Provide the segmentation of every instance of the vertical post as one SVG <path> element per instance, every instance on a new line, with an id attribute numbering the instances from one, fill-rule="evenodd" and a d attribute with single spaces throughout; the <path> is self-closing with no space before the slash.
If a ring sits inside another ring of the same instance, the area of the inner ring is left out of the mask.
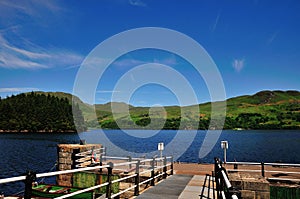
<path id="1" fill-rule="evenodd" d="M 220 185 L 220 177 L 219 164 L 219 160 L 216 156 L 214 159 L 215 159 L 215 163 L 214 167 L 215 177 L 216 187 L 217 195 L 217 199 L 221 199 L 221 197 L 220 192 L 221 194 Z"/>
<path id="2" fill-rule="evenodd" d="M 175 174 L 174 173 L 173 171 L 174 169 L 174 165 L 173 156 L 171 156 L 171 161 L 170 159 L 171 163 L 171 175 Z"/>
<path id="3" fill-rule="evenodd" d="M 135 186 L 134 196 L 138 196 L 139 194 L 139 188 L 140 178 L 139 174 L 140 160 L 138 160 L 136 164 L 136 173 L 135 180 L 135 184 L 136 188 Z"/>
<path id="4" fill-rule="evenodd" d="M 237 170 L 238 168 L 238 164 L 235 163 L 234 165 L 234 169 Z"/>
<path id="5" fill-rule="evenodd" d="M 226 150 L 228 149 L 224 148 L 224 164 L 226 164 Z"/>
<path id="6" fill-rule="evenodd" d="M 167 159 L 165 155 L 163 162 L 164 165 L 163 170 L 163 179 L 166 179 L 167 177 L 167 165 L 166 167 L 167 163 Z"/>
<path id="7" fill-rule="evenodd" d="M 128 158 L 128 162 L 132 162 L 132 157 L 131 156 L 127 156 Z M 132 165 L 130 163 L 129 165 L 129 169 L 132 169 Z"/>
<path id="8" fill-rule="evenodd" d="M 264 162 L 261 162 L 261 173 L 264 178 L 265 176 L 265 171 L 264 166 Z"/>
<path id="9" fill-rule="evenodd" d="M 107 153 L 107 147 L 104 147 L 104 152 L 105 156 L 104 161 L 106 161 L 106 155 L 107 157 L 106 151 Z"/>
<path id="10" fill-rule="evenodd" d="M 73 162 L 73 163 L 71 167 L 71 169 L 77 169 L 77 164 L 76 160 L 80 158 L 81 157 L 76 156 L 76 154 L 80 153 L 80 149 L 73 149 L 72 156 L 71 155 Z"/>
<path id="11" fill-rule="evenodd" d="M 153 157 L 151 167 L 152 165 L 151 172 L 151 178 L 152 178 L 151 182 L 151 186 L 155 186 L 155 177 L 154 179 L 155 174 L 154 169 L 155 171 L 155 157 Z"/>
<path id="12" fill-rule="evenodd" d="M 103 164 L 103 156 L 102 158 L 103 155 L 101 151 L 100 152 L 100 160 L 99 158 L 100 166 L 104 165 Z M 100 168 L 99 172 L 102 173 L 102 168 Z M 101 148 L 101 150 L 102 150 L 102 149 Z"/>
<path id="13" fill-rule="evenodd" d="M 111 199 L 112 187 L 112 182 L 111 184 L 112 179 L 111 178 L 112 175 L 113 163 L 111 162 L 108 163 L 109 167 L 106 169 L 108 169 L 107 180 L 108 184 L 106 188 L 106 197 L 109 199 Z"/>
<path id="14" fill-rule="evenodd" d="M 221 147 L 224 151 L 224 162 L 226 165 L 226 151 L 228 148 L 228 141 L 221 141 Z"/>
<path id="15" fill-rule="evenodd" d="M 215 199 L 215 190 L 214 192 L 215 188 L 215 184 L 213 181 L 212 185 L 213 189 L 212 187 L 213 192 L 212 190 L 213 194 L 213 199 Z M 212 172 L 212 178 L 214 178 L 215 180 L 216 182 L 216 180 L 215 174 L 213 170 Z"/>
<path id="16" fill-rule="evenodd" d="M 36 178 L 36 173 L 31 171 L 27 171 L 26 175 L 25 184 L 25 188 L 24 199 L 31 199 L 32 191 L 32 186 L 33 182 Z"/>

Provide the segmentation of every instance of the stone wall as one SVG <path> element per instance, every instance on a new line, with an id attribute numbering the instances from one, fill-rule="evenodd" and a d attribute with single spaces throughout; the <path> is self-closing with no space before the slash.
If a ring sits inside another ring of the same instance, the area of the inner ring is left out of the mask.
<path id="1" fill-rule="evenodd" d="M 243 173 L 229 173 L 229 178 L 231 183 L 233 187 L 235 187 L 240 190 L 241 190 L 241 195 L 243 199 L 270 199 L 270 185 L 266 178 L 263 177 L 259 175 Z"/>
<path id="2" fill-rule="evenodd" d="M 58 158 L 58 163 L 57 170 L 61 171 L 65 170 L 76 169 L 75 160 L 78 158 L 74 155 L 81 152 L 83 152 L 94 149 L 101 148 L 101 144 L 88 144 L 84 145 L 74 144 L 60 144 L 57 146 Z M 62 175 L 58 175 L 57 178 L 57 184 L 61 186 L 67 186 L 71 187 L 73 184 L 72 180 L 73 178 L 73 174 L 64 174 Z"/>
<path id="3" fill-rule="evenodd" d="M 270 199 L 270 186 L 268 181 L 263 177 L 259 175 L 250 174 L 244 173 L 229 173 L 229 178 L 232 185 L 234 187 L 240 190 L 241 190 L 241 195 L 243 199 Z"/>

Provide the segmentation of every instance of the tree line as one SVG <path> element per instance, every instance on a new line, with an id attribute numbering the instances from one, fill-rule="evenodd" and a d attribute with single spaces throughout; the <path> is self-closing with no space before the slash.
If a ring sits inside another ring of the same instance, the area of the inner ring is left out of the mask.
<path id="1" fill-rule="evenodd" d="M 55 96 L 48 94 L 48 95 L 32 92 L 30 93 L 24 93 L 17 95 L 13 95 L 4 99 L 0 99 L 0 130 L 7 132 L 70 132 L 85 131 L 86 129 L 84 122 L 84 119 L 78 105 L 73 107 L 73 112 L 75 113 L 75 117 L 73 117 L 72 108 L 70 101 L 66 98 L 59 98 Z M 74 121 L 77 123 L 77 129 L 74 122 Z"/>
<path id="2" fill-rule="evenodd" d="M 158 118 L 142 117 L 138 119 L 134 122 L 127 118 L 119 119 L 118 121 L 112 120 L 107 120 L 100 122 L 101 128 L 112 129 L 126 128 L 129 129 L 135 128 L 144 129 L 157 129 L 157 127 L 163 127 L 162 129 L 176 130 L 179 129 L 197 129 L 201 130 L 212 129 L 273 129 L 300 129 L 300 112 L 287 112 L 285 113 L 279 112 L 274 114 L 272 117 L 263 115 L 259 113 L 241 113 L 235 117 L 226 116 L 224 122 L 224 126 L 222 123 L 222 119 L 218 119 L 218 118 L 213 121 L 209 117 L 205 118 L 200 117 L 198 121 L 193 119 L 188 119 L 179 117 L 169 118 L 165 120 Z M 165 123 L 162 125 L 161 125 L 163 121 Z"/>

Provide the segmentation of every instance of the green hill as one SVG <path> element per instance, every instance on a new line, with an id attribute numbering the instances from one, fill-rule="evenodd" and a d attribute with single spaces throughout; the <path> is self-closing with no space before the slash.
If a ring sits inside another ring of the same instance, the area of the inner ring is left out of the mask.
<path id="1" fill-rule="evenodd" d="M 248 95 L 231 98 L 226 101 L 227 106 L 226 114 L 226 118 L 224 126 L 225 129 L 300 129 L 300 92 L 296 91 L 262 91 L 252 95 Z M 167 129 L 206 129 L 209 127 L 211 110 L 211 103 L 207 103 L 186 107 L 170 106 L 164 107 L 164 111 L 158 109 L 155 115 L 155 108 L 143 107 L 134 107 L 123 103 L 121 104 L 115 103 L 112 105 L 121 107 L 115 117 L 112 116 L 111 107 L 111 103 L 103 105 L 96 105 L 96 112 L 98 117 L 98 121 L 102 128 L 118 128 L 119 126 L 122 128 L 142 128 L 151 129 L 161 125 L 161 123 L 165 121 L 164 128 Z M 130 116 L 120 110 L 125 110 L 129 108 Z M 216 105 L 222 102 L 212 102 Z M 200 115 L 197 109 L 197 105 L 200 110 Z"/>
<path id="2" fill-rule="evenodd" d="M 78 120 L 84 131 L 86 126 L 92 128 L 100 127 L 110 129 L 126 128 L 131 129 L 208 129 L 211 118 L 211 104 L 210 102 L 197 105 L 181 107 L 177 106 L 155 107 L 136 107 L 120 102 L 112 102 L 104 104 L 89 105 L 83 102 L 77 97 L 67 93 L 59 92 L 31 92 L 9 97 L 4 99 L 0 99 L 0 130 L 17 131 L 75 131 L 71 108 L 72 101 L 77 105 L 73 107 L 79 116 Z M 226 101 L 226 114 L 224 126 L 220 126 L 217 121 L 210 126 L 214 128 L 235 129 L 300 129 L 300 91 L 262 91 L 252 95 L 247 95 L 231 98 Z M 212 102 L 216 106 L 225 102 Z M 112 115 L 112 107 L 114 107 L 115 113 Z M 96 110 L 96 119 L 94 116 Z M 216 112 L 217 118 L 219 113 Z"/>

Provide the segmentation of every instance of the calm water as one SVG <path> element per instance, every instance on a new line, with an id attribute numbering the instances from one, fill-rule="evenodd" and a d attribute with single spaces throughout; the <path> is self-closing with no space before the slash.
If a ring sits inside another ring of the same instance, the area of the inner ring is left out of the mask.
<path id="1" fill-rule="evenodd" d="M 164 142 L 166 147 L 163 154 L 177 156 L 177 161 L 188 162 L 202 162 L 211 163 L 216 156 L 223 157 L 223 152 L 220 146 L 220 140 L 226 140 L 230 143 L 227 155 L 227 161 L 238 160 L 236 161 L 273 162 L 279 161 L 290 163 L 300 163 L 300 131 L 223 131 L 210 153 L 204 158 L 199 159 L 199 151 L 206 133 L 205 131 L 199 131 L 194 135 L 189 131 L 180 131 L 181 137 L 176 137 L 176 131 L 161 131 L 157 133 L 154 131 L 141 131 L 133 130 L 129 133 L 138 137 L 131 136 L 118 130 L 109 130 L 101 133 L 94 131 L 79 134 L 56 134 L 52 135 L 42 134 L 0 134 L 0 178 L 12 177 L 24 174 L 28 170 L 32 170 L 38 173 L 50 171 L 53 168 L 57 158 L 57 151 L 56 147 L 58 143 L 77 143 L 79 139 L 85 139 L 89 143 L 103 143 L 108 147 L 107 154 L 114 156 L 123 156 L 130 155 L 139 156 L 143 155 L 150 156 L 157 155 L 157 143 Z M 0 185 L 0 192 L 3 191 L 7 194 L 12 194 L 17 192 L 23 188 L 23 182 Z M 47 183 L 55 183 L 55 178 L 45 179 Z M 177 140 L 175 147 L 169 147 L 174 139 Z"/>

